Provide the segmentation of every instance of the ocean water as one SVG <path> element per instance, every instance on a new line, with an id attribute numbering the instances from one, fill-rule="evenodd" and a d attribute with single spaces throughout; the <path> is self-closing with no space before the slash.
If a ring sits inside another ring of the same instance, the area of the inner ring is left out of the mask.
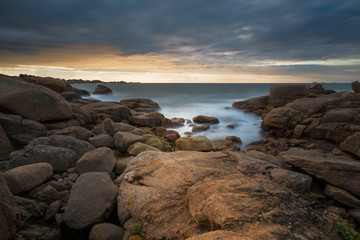
<path id="1" fill-rule="evenodd" d="M 192 134 L 193 136 L 198 135 L 202 135 L 207 137 L 213 141 L 223 140 L 228 136 L 237 136 L 241 138 L 243 143 L 242 147 L 243 149 L 250 143 L 259 140 L 263 138 L 260 127 L 262 121 L 260 117 L 252 113 L 246 113 L 243 111 L 232 108 L 233 101 L 239 101 L 260 96 L 268 95 L 270 87 L 277 84 L 124 84 L 110 83 L 105 85 L 112 89 L 113 93 L 108 95 L 92 95 L 89 97 L 105 101 L 118 101 L 128 98 L 148 98 L 158 103 L 161 107 L 160 111 L 166 118 L 180 117 L 192 120 L 192 118 L 198 115 L 214 116 L 220 120 L 220 124 L 211 125 L 210 129 L 206 131 Z M 325 89 L 332 89 L 336 91 L 351 91 L 351 84 L 337 83 L 327 83 L 323 85 Z M 73 84 L 74 87 L 87 90 L 91 93 L 95 90 L 97 84 Z M 182 136 L 186 136 L 185 132 L 191 132 L 191 128 L 186 123 L 185 126 L 176 129 Z M 230 124 L 237 125 L 234 129 L 225 127 Z"/>

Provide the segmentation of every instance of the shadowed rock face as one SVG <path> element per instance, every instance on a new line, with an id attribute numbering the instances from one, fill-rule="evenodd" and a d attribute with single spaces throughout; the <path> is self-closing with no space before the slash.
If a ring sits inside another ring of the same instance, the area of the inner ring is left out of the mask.
<path id="1" fill-rule="evenodd" d="M 292 101 L 296 99 L 307 97 L 308 97 L 310 92 L 309 85 L 279 85 L 277 86 L 272 86 L 270 89 L 269 101 L 269 105 L 271 105 L 275 107 L 279 107 L 283 106 Z"/>
<path id="2" fill-rule="evenodd" d="M 12 78 L 0 76 L 0 109 L 1 111 L 13 113 L 30 119 L 37 120 L 41 122 L 48 121 L 63 120 L 70 119 L 74 116 L 71 107 L 65 99 L 59 94 L 49 89 Z"/>
<path id="3" fill-rule="evenodd" d="M 123 181 L 120 186 L 118 201 L 118 215 L 121 224 L 129 231 L 134 224 L 141 222 L 143 226 L 142 235 L 145 239 L 185 239 L 191 237 L 190 239 L 326 239 L 338 239 L 308 208 L 304 201 L 296 197 L 282 187 L 265 176 L 261 173 L 270 166 L 276 168 L 275 165 L 248 156 L 231 153 L 215 152 L 210 153 L 178 151 L 170 153 L 156 152 L 147 152 L 139 154 L 128 163 L 128 167 L 123 174 Z M 215 230 L 224 230 L 232 232 L 217 231 Z M 243 238 L 234 238 L 239 236 Z"/>

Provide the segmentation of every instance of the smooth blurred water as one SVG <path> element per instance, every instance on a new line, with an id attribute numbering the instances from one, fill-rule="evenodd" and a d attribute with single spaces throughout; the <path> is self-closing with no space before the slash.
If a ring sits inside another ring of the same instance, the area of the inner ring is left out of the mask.
<path id="1" fill-rule="evenodd" d="M 91 95 L 90 97 L 104 101 L 117 101 L 128 98 L 148 98 L 158 103 L 161 107 L 160 112 L 168 118 L 179 117 L 192 120 L 192 118 L 198 115 L 215 116 L 220 120 L 220 124 L 212 125 L 210 129 L 206 131 L 192 134 L 195 135 L 202 135 L 207 137 L 214 141 L 219 140 L 223 140 L 227 136 L 237 136 L 241 138 L 244 146 L 254 141 L 260 140 L 262 137 L 260 132 L 261 118 L 252 113 L 248 113 L 232 108 L 232 102 L 243 100 L 260 96 L 268 95 L 270 87 L 277 84 L 123 84 L 111 83 L 105 85 L 112 89 L 113 94 L 105 95 Z M 351 91 L 351 84 L 337 83 L 322 84 L 327 89 L 332 89 L 336 91 Z M 98 84 L 73 84 L 74 87 L 84 89 L 92 93 Z M 191 132 L 191 127 L 187 126 L 175 129 L 184 137 L 186 132 Z M 225 127 L 230 124 L 237 125 L 235 129 Z"/>

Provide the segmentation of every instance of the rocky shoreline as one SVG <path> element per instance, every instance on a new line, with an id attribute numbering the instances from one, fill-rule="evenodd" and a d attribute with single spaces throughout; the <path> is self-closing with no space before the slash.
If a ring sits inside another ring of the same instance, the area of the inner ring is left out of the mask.
<path id="1" fill-rule="evenodd" d="M 311 89 L 307 86 L 273 86 L 269 96 L 234 103 L 233 107 L 261 115 L 263 119 L 262 129 L 266 131 L 267 139 L 252 144 L 250 150 L 244 152 L 239 150 L 240 138 L 231 136 L 215 144 L 203 136 L 181 137 L 177 131 L 166 129 L 182 126 L 186 120 L 181 118 L 169 119 L 157 112 L 161 106 L 149 99 L 124 99 L 119 102 L 103 102 L 93 99 L 80 98 L 88 92 L 74 88 L 63 80 L 23 75 L 19 77 L 0 76 L 0 199 L 0 239 L 89 239 L 93 240 L 128 239 L 301 239 L 360 239 L 356 231 L 360 225 L 360 100 L 358 83 L 353 83 L 354 92 L 335 92 L 316 85 Z M 217 124 L 218 119 L 206 116 L 195 116 L 193 132 L 206 130 L 211 124 Z M 107 93 L 111 91 L 100 86 L 100 93 Z"/>

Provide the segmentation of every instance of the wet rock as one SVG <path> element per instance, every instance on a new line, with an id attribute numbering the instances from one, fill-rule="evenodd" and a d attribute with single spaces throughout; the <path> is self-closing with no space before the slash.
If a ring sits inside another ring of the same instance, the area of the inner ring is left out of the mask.
<path id="1" fill-rule="evenodd" d="M 243 101 L 235 102 L 233 102 L 232 106 L 237 109 L 238 109 L 244 110 L 248 112 L 253 112 L 259 115 L 263 114 L 264 113 L 268 111 L 266 109 L 268 104 L 269 98 L 268 96 L 261 96 L 263 97 L 259 97 Z"/>
<path id="2" fill-rule="evenodd" d="M 341 188 L 348 191 L 353 194 L 360 195 L 360 162 L 356 161 L 352 161 L 343 159 L 333 158 L 327 158 L 323 157 L 319 152 L 313 151 L 305 150 L 297 148 L 292 148 L 285 152 L 280 153 L 278 157 L 281 160 L 286 163 L 294 166 L 301 169 L 310 175 L 314 176 L 331 184 Z"/>
<path id="3" fill-rule="evenodd" d="M 216 117 L 212 117 L 201 115 L 199 115 L 193 118 L 193 122 L 198 123 L 212 124 L 216 124 L 220 122 L 219 121 Z"/>
<path id="4" fill-rule="evenodd" d="M 148 151 L 161 151 L 158 149 L 143 143 L 138 142 L 130 146 L 127 150 L 127 151 L 130 155 L 135 156 L 141 153 L 141 152 Z"/>
<path id="5" fill-rule="evenodd" d="M 196 126 L 192 127 L 192 132 L 198 132 L 205 131 L 211 128 L 210 127 L 209 125 L 203 125 L 201 126 Z"/>
<path id="6" fill-rule="evenodd" d="M 130 119 L 130 123 L 134 125 L 140 126 L 151 127 L 156 127 L 161 126 L 164 117 L 161 113 L 153 112 L 155 113 L 150 113 L 145 115 L 133 116 Z"/>
<path id="7" fill-rule="evenodd" d="M 269 104 L 270 105 L 277 107 L 281 107 L 285 105 L 290 102 L 294 101 L 295 99 L 304 98 L 308 97 L 310 92 L 309 85 L 279 85 L 275 86 L 270 87 Z"/>
<path id="8" fill-rule="evenodd" d="M 46 88 L 15 79 L 3 76 L 0 76 L 0 110 L 20 115 L 26 118 L 36 120 L 41 122 L 46 121 L 51 121 L 67 119 L 71 119 L 73 115 L 71 108 L 67 101 L 59 94 Z"/>
<path id="9" fill-rule="evenodd" d="M 119 226 L 109 223 L 102 223 L 100 224 L 94 225 L 90 231 L 89 240 L 121 240 L 125 234 L 125 230 Z"/>
<path id="10" fill-rule="evenodd" d="M 109 217 L 113 210 L 116 200 L 118 194 L 118 190 L 107 173 L 103 172 L 90 172 L 84 174 L 79 177 L 73 186 L 71 192 L 65 211 L 64 220 L 68 227 L 75 229 L 83 229 L 104 221 Z"/>
<path id="11" fill-rule="evenodd" d="M 89 130 L 80 126 L 72 126 L 74 127 L 63 128 L 65 129 L 54 130 L 47 132 L 48 136 L 55 135 L 61 135 L 70 136 L 78 139 L 87 141 L 90 137 L 94 136 L 94 134 Z"/>
<path id="12" fill-rule="evenodd" d="M 112 93 L 112 90 L 106 86 L 104 85 L 97 85 L 97 86 L 94 92 L 92 93 L 95 94 L 108 94 Z"/>
<path id="13" fill-rule="evenodd" d="M 185 119 L 183 118 L 179 118 L 175 117 L 170 119 L 172 120 L 179 123 L 185 123 Z"/>
<path id="14" fill-rule="evenodd" d="M 164 138 L 174 142 L 175 141 L 179 138 L 180 138 L 180 135 L 177 131 L 173 130 L 168 130 L 161 136 Z"/>
<path id="15" fill-rule="evenodd" d="M 241 149 L 235 145 L 232 141 L 230 141 L 224 140 L 226 141 L 221 141 L 214 146 L 214 150 L 217 151 L 238 151 Z"/>
<path id="16" fill-rule="evenodd" d="M 225 140 L 237 143 L 242 144 L 242 142 L 240 138 L 236 136 L 227 136 L 225 139 Z"/>
<path id="17" fill-rule="evenodd" d="M 86 153 L 79 159 L 76 165 L 76 169 L 77 171 L 80 175 L 87 172 L 104 172 L 111 173 L 116 163 L 116 161 L 113 152 L 110 148 L 105 147 L 101 147 Z"/>
<path id="18" fill-rule="evenodd" d="M 184 126 L 184 124 L 180 122 L 174 121 L 170 119 L 166 118 L 165 118 L 162 120 L 161 127 L 168 128 L 175 128 Z"/>
<path id="19" fill-rule="evenodd" d="M 10 190 L 14 194 L 19 194 L 30 190 L 38 186 L 49 178 L 53 175 L 53 169 L 51 165 L 47 163 L 37 163 L 33 164 L 27 165 L 14 168 L 9 170 L 4 173 L 5 178 Z"/>
<path id="20" fill-rule="evenodd" d="M 0 157 L 0 161 L 8 159 L 10 153 L 14 150 L 12 145 L 6 134 L 3 129 L 1 123 L 0 125 Z"/>
<path id="21" fill-rule="evenodd" d="M 112 148 L 114 146 L 114 142 L 112 137 L 110 135 L 104 134 L 100 134 L 100 135 L 89 138 L 89 142 L 94 146 L 97 148 L 102 147 L 107 147 Z"/>
<path id="22" fill-rule="evenodd" d="M 329 184 L 326 184 L 324 191 L 324 194 L 337 201 L 338 202 L 350 207 L 355 208 L 360 208 L 360 200 L 348 192 L 340 188 L 333 186 Z"/>
<path id="23" fill-rule="evenodd" d="M 160 107 L 159 104 L 149 99 L 141 98 L 135 98 L 131 99 L 124 99 L 119 102 L 131 109 L 135 110 L 141 108 L 157 110 L 161 108 Z"/>
<path id="24" fill-rule="evenodd" d="M 193 137 L 184 137 L 177 139 L 175 143 L 178 150 L 198 151 L 204 151 L 204 152 L 213 150 L 212 142 L 207 138 L 203 136 L 197 136 Z"/>
<path id="25" fill-rule="evenodd" d="M 81 99 L 81 95 L 79 93 L 71 91 L 65 91 L 67 92 L 62 92 L 61 94 L 66 100 L 70 102 L 77 99 Z"/>
<path id="26" fill-rule="evenodd" d="M 145 140 L 143 137 L 129 132 L 117 132 L 114 136 L 114 144 L 117 149 L 123 152 L 126 152 L 129 147 L 133 144 L 137 142 L 144 142 Z"/>
<path id="27" fill-rule="evenodd" d="M 269 179 L 260 172 L 250 172 L 243 167 L 242 155 L 229 155 L 222 152 L 207 153 L 178 151 L 173 153 L 153 152 L 146 152 L 139 155 L 132 160 L 123 174 L 124 178 L 120 185 L 118 201 L 118 214 L 120 222 L 128 232 L 136 223 L 141 222 L 143 227 L 141 234 L 144 239 L 185 239 L 218 230 L 223 230 L 235 232 L 229 236 L 239 236 L 251 239 L 294 239 L 298 238 L 311 239 L 321 238 L 328 240 L 338 238 L 317 215 L 310 211 L 306 202 L 296 197 L 279 185 Z M 254 161 L 263 162 L 249 157 L 248 161 L 251 165 Z M 183 171 L 187 168 L 191 171 Z"/>

